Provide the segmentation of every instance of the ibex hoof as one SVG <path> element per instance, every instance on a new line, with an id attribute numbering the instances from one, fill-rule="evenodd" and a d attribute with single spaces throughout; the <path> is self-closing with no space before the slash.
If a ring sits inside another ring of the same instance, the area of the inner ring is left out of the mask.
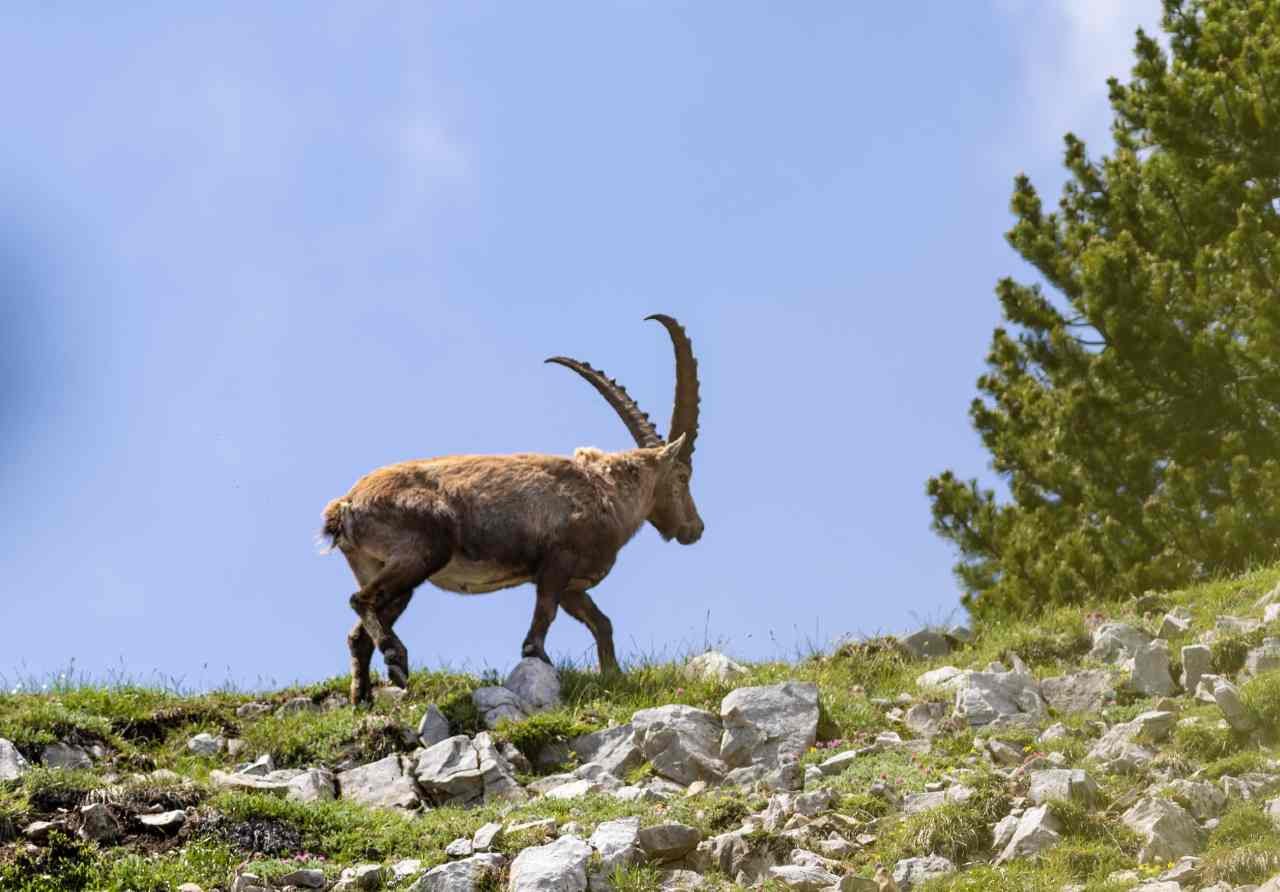
<path id="1" fill-rule="evenodd" d="M 536 658 L 550 665 L 554 665 L 542 647 L 531 644 L 526 644 L 522 649 L 522 657 L 527 658 L 531 657 Z"/>
<path id="2" fill-rule="evenodd" d="M 389 680 L 394 686 L 403 689 L 407 688 L 409 679 L 407 671 L 398 664 L 388 663 L 386 668 Z"/>

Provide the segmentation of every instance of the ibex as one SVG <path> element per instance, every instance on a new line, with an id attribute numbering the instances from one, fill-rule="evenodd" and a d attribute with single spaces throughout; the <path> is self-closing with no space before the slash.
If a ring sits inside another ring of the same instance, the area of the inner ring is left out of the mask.
<path id="1" fill-rule="evenodd" d="M 569 367 L 591 384 L 618 414 L 639 447 L 614 453 L 581 447 L 570 457 L 536 454 L 466 455 L 411 461 L 381 467 L 360 479 L 344 497 L 331 501 L 324 510 L 323 534 L 344 554 L 360 587 L 349 602 L 359 619 L 348 635 L 352 674 L 350 697 L 354 704 L 369 700 L 371 654 L 376 643 L 392 683 L 403 688 L 408 680 L 408 650 L 392 629 L 422 581 L 461 594 L 481 594 L 533 581 L 537 600 L 521 654 L 550 662 L 544 647 L 546 634 L 560 606 L 589 629 L 595 640 L 601 672 L 618 671 L 610 621 L 587 593 L 608 575 L 619 552 L 647 519 L 665 539 L 692 545 L 705 529 L 691 495 L 692 456 L 698 431 L 699 385 L 691 343 L 683 327 L 672 316 L 647 316 L 665 326 L 674 345 L 676 373 L 675 397 L 668 441 L 664 441 L 651 421 L 618 383 L 586 363 L 558 355 L 545 361 Z"/>

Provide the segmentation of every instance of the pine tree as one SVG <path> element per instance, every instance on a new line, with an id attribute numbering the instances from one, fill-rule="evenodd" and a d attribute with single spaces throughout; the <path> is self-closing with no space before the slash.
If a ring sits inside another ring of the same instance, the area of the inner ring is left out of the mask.
<path id="1" fill-rule="evenodd" d="M 1280 3 L 1274 0 L 1165 0 L 1162 21 L 1170 52 L 1139 30 L 1131 83 L 1109 80 L 1114 151 L 1095 162 L 1077 137 L 1065 136 L 1066 183 L 1057 210 L 1049 213 L 1026 176 L 1015 179 L 1009 242 L 1041 275 L 1048 288 L 1004 278 L 995 288 L 1007 325 L 995 330 L 970 417 L 1008 490 L 1008 499 L 948 471 L 928 481 L 934 529 L 957 546 L 965 606 L 979 619 L 1024 615 L 1045 604 L 1130 596 L 1275 558 L 1280 544 Z"/>

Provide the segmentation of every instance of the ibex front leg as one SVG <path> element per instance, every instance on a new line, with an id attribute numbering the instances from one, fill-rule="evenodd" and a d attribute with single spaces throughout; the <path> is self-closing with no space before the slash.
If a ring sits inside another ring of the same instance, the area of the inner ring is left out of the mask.
<path id="1" fill-rule="evenodd" d="M 545 639 L 549 628 L 557 613 L 561 594 L 568 582 L 568 574 L 560 571 L 554 567 L 543 568 L 536 578 L 537 596 L 532 621 L 522 647 L 522 657 L 535 657 L 549 664 L 552 662 L 545 651 Z"/>

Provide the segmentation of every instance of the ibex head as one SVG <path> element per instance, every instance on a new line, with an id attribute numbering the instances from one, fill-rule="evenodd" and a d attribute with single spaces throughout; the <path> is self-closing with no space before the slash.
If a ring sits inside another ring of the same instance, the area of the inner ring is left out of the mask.
<path id="1" fill-rule="evenodd" d="M 545 361 L 563 365 L 575 371 L 591 384 L 616 411 L 639 447 L 655 447 L 682 439 L 682 443 L 665 476 L 659 479 L 653 509 L 647 519 L 666 540 L 674 539 L 682 544 L 692 544 L 701 538 L 704 527 L 691 494 L 692 457 L 698 432 L 699 396 L 697 365 L 689 338 L 681 325 L 671 316 L 656 314 L 645 318 L 660 322 L 668 331 L 674 347 L 676 367 L 675 396 L 668 441 L 664 441 L 651 421 L 620 384 L 588 364 L 566 357 L 553 357 Z"/>

